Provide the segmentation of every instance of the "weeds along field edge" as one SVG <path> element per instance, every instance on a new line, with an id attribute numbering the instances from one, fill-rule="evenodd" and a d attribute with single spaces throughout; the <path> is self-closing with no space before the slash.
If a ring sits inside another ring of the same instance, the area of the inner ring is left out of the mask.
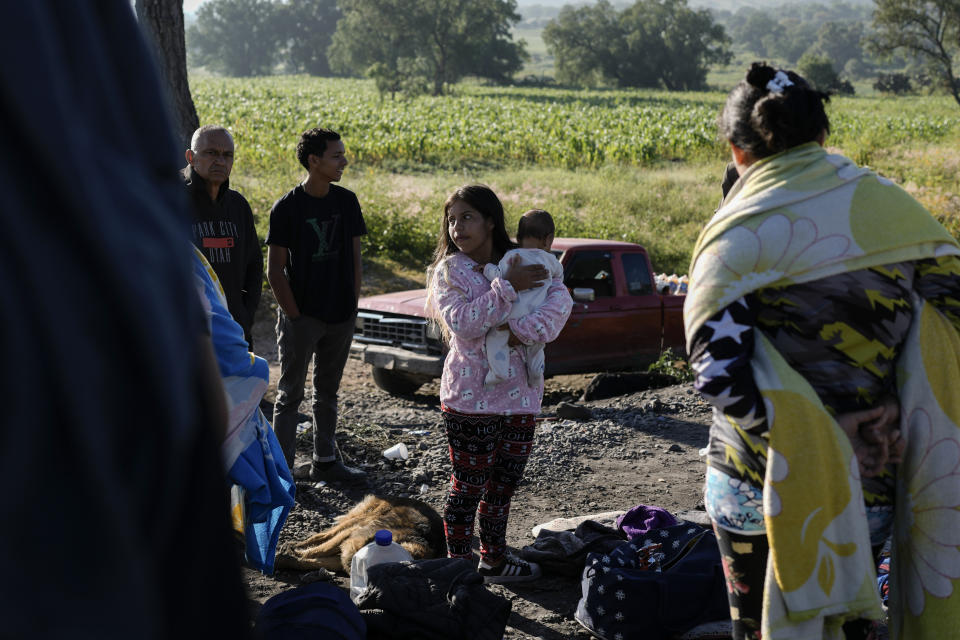
<path id="1" fill-rule="evenodd" d="M 328 126 L 342 133 L 351 162 L 342 184 L 358 193 L 370 233 L 364 240 L 364 255 L 375 260 L 380 257 L 415 271 L 426 264 L 435 245 L 442 202 L 453 188 L 474 180 L 492 185 L 503 199 L 511 229 L 522 211 L 538 206 L 555 214 L 560 234 L 628 240 L 646 245 L 657 270 L 684 273 L 695 238 L 719 201 L 719 183 L 728 153 L 716 134 L 716 119 L 725 97 L 721 92 L 673 93 L 645 90 L 578 90 L 456 86 L 449 96 L 381 100 L 370 81 L 290 76 L 241 79 L 204 77 L 193 79 L 192 89 L 201 122 L 223 124 L 232 131 L 238 144 L 232 184 L 250 200 L 263 238 L 271 204 L 304 176 L 293 151 L 300 132 L 314 126 Z M 946 97 L 837 98 L 828 106 L 832 128 L 828 146 L 899 181 L 935 213 L 955 235 L 960 231 L 960 109 Z"/>

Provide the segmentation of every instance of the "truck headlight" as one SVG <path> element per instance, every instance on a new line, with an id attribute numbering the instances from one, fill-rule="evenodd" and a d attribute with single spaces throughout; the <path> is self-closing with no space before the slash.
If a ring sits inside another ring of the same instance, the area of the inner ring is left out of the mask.
<path id="1" fill-rule="evenodd" d="M 425 330 L 425 336 L 430 339 L 439 340 L 441 336 L 440 328 L 438 322 L 434 320 L 430 320 L 427 324 Z"/>

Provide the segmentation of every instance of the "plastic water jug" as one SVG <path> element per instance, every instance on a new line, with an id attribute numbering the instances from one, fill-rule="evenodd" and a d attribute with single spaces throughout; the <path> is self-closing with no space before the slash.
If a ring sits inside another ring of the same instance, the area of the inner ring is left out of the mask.
<path id="1" fill-rule="evenodd" d="M 398 544 L 392 541 L 392 533 L 388 530 L 383 529 L 376 532 L 374 542 L 370 543 L 361 549 L 352 557 L 350 575 L 350 597 L 355 603 L 367 587 L 367 569 L 372 566 L 383 563 L 394 562 L 412 561 L 413 559 L 409 552 Z"/>

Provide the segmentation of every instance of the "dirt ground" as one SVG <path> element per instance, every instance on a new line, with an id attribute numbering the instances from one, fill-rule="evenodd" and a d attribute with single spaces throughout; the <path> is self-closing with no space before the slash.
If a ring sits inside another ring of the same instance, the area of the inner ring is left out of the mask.
<path id="1" fill-rule="evenodd" d="M 533 542 L 532 527 L 556 518 L 622 510 L 641 504 L 655 505 L 676 513 L 702 514 L 702 485 L 704 466 L 698 450 L 707 444 L 709 408 L 688 385 L 679 385 L 587 402 L 577 401 L 593 375 L 555 377 L 547 382 L 543 415 L 553 419 L 558 402 L 576 402 L 590 409 L 593 418 L 583 421 L 549 419 L 541 422 L 525 479 L 514 498 L 508 528 L 507 542 L 515 551 Z M 367 493 L 414 496 L 441 511 L 450 471 L 440 420 L 437 382 L 423 386 L 415 395 L 394 398 L 374 386 L 368 366 L 350 359 L 341 384 L 338 441 L 345 458 L 367 470 L 373 482 L 367 489 L 299 482 L 297 501 L 281 534 L 281 541 L 301 540 L 332 523 Z M 546 575 L 537 582 L 507 586 L 495 585 L 491 589 L 512 601 L 512 610 L 505 638 L 556 640 L 590 635 L 572 618 L 581 592 L 579 581 Z M 245 568 L 245 577 L 253 610 L 276 593 L 318 578 L 316 574 L 279 570 L 272 578 Z M 271 362 L 271 386 L 266 398 L 272 402 L 278 371 L 269 301 L 255 328 L 256 351 Z M 380 454 L 383 449 L 402 440 L 411 451 L 407 462 L 388 462 Z M 309 460 L 310 434 L 305 432 L 298 441 L 298 462 Z M 348 586 L 348 576 L 336 574 L 335 579 L 340 586 Z M 309 414 L 309 391 L 301 411 Z"/>

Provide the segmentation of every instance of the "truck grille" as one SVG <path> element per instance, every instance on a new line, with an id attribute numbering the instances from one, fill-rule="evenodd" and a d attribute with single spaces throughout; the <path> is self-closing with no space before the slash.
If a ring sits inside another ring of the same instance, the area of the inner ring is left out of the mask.
<path id="1" fill-rule="evenodd" d="M 426 319 L 394 314 L 364 311 L 359 311 L 353 340 L 360 342 L 378 344 L 400 347 L 420 353 L 429 353 L 438 354 L 442 351 L 439 341 L 428 337 L 427 332 L 429 323 Z"/>

